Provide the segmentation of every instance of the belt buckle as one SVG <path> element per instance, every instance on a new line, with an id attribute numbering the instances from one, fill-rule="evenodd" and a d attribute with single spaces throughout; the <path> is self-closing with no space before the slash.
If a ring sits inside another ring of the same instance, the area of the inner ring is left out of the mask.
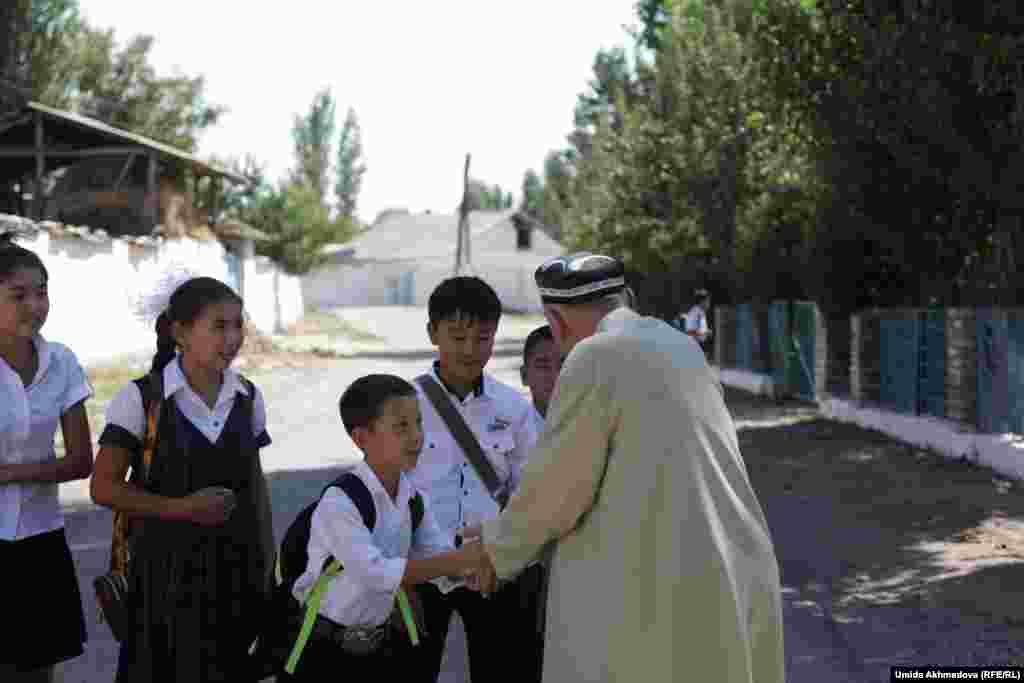
<path id="1" fill-rule="evenodd" d="M 343 649 L 350 654 L 357 655 L 369 655 L 377 651 L 383 643 L 385 632 L 384 626 L 348 626 L 341 631 L 341 644 Z"/>

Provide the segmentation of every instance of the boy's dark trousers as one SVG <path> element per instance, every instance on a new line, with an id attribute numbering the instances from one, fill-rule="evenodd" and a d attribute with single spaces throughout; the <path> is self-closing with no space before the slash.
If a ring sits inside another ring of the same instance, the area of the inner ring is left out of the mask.
<path id="1" fill-rule="evenodd" d="M 389 639 L 389 643 L 371 655 L 360 656 L 349 654 L 332 642 L 311 638 L 302 654 L 294 674 L 278 673 L 276 679 L 277 683 L 322 683 L 328 681 L 399 681 L 416 680 L 419 676 L 419 658 L 413 656 L 414 650 L 407 640 L 397 638 Z"/>
<path id="2" fill-rule="evenodd" d="M 526 576 L 526 572 L 487 598 L 466 588 L 460 588 L 444 595 L 432 584 L 422 584 L 417 587 L 423 606 L 428 636 L 421 643 L 422 652 L 417 658 L 424 670 L 413 679 L 425 683 L 435 683 L 439 674 L 452 611 L 457 611 L 464 622 L 470 663 L 470 677 L 472 681 L 511 681 L 528 683 L 539 682 L 540 665 L 543 643 L 537 632 L 537 609 L 540 596 L 533 591 L 520 591 L 520 585 Z M 525 571 L 540 570 L 538 565 Z"/>

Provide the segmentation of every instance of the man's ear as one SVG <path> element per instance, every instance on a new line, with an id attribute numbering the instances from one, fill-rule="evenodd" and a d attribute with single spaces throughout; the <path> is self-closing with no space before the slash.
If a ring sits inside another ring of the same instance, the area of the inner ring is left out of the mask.
<path id="1" fill-rule="evenodd" d="M 437 335 L 437 326 L 433 321 L 428 321 L 426 327 L 429 339 L 434 346 L 438 346 Z"/>
<path id="2" fill-rule="evenodd" d="M 526 366 L 524 363 L 520 368 L 520 376 L 522 384 L 525 386 L 527 385 L 527 377 Z"/>

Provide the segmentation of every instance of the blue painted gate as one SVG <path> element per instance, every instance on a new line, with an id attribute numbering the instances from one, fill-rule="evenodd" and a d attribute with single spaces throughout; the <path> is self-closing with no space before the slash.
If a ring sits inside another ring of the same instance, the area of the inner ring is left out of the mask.
<path id="1" fill-rule="evenodd" d="M 977 357 L 978 379 L 977 391 L 978 411 L 978 425 L 981 432 L 1000 433 L 1008 432 L 1024 433 L 1024 330 L 1024 320 L 1019 312 L 1011 312 L 990 308 L 984 308 L 977 311 Z"/>
<path id="2" fill-rule="evenodd" d="M 922 311 L 920 326 L 920 342 L 918 388 L 918 413 L 941 418 L 945 417 L 945 402 L 946 388 L 945 384 L 946 366 L 946 318 L 945 311 L 941 309 Z"/>
<path id="3" fill-rule="evenodd" d="M 768 318 L 771 353 L 772 357 L 771 374 L 774 386 L 784 389 L 786 385 L 787 365 L 790 358 L 788 332 L 788 310 L 785 302 L 773 302 L 769 305 Z"/>
<path id="4" fill-rule="evenodd" d="M 918 377 L 920 368 L 919 322 L 916 315 L 911 317 L 881 317 L 879 321 L 880 343 L 880 404 L 896 412 L 911 414 L 916 414 L 918 397 Z"/>
<path id="5" fill-rule="evenodd" d="M 736 363 L 739 368 L 750 371 L 754 370 L 753 356 L 754 342 L 754 324 L 753 311 L 750 304 L 738 304 L 736 308 Z"/>

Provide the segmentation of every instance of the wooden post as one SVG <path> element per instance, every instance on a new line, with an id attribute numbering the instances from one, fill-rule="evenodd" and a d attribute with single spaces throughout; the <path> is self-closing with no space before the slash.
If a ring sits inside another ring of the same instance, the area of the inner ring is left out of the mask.
<path id="1" fill-rule="evenodd" d="M 43 199 L 43 178 L 45 171 L 45 152 L 44 148 L 45 142 L 42 113 L 36 112 L 34 116 L 35 122 L 35 149 L 36 165 L 35 180 L 33 190 L 33 215 L 36 220 L 42 220 L 44 208 Z"/>
<path id="2" fill-rule="evenodd" d="M 464 170 L 464 189 L 462 201 L 459 208 L 459 217 L 457 231 L 456 259 L 454 273 L 457 277 L 462 271 L 464 264 L 469 264 L 469 227 L 468 223 L 469 203 L 469 172 L 471 155 L 467 152 Z"/>
<path id="3" fill-rule="evenodd" d="M 146 188 L 145 215 L 148 224 L 147 231 L 151 232 L 157 225 L 159 221 L 159 198 L 157 194 L 157 161 L 155 153 L 149 152 L 148 157 Z"/>

